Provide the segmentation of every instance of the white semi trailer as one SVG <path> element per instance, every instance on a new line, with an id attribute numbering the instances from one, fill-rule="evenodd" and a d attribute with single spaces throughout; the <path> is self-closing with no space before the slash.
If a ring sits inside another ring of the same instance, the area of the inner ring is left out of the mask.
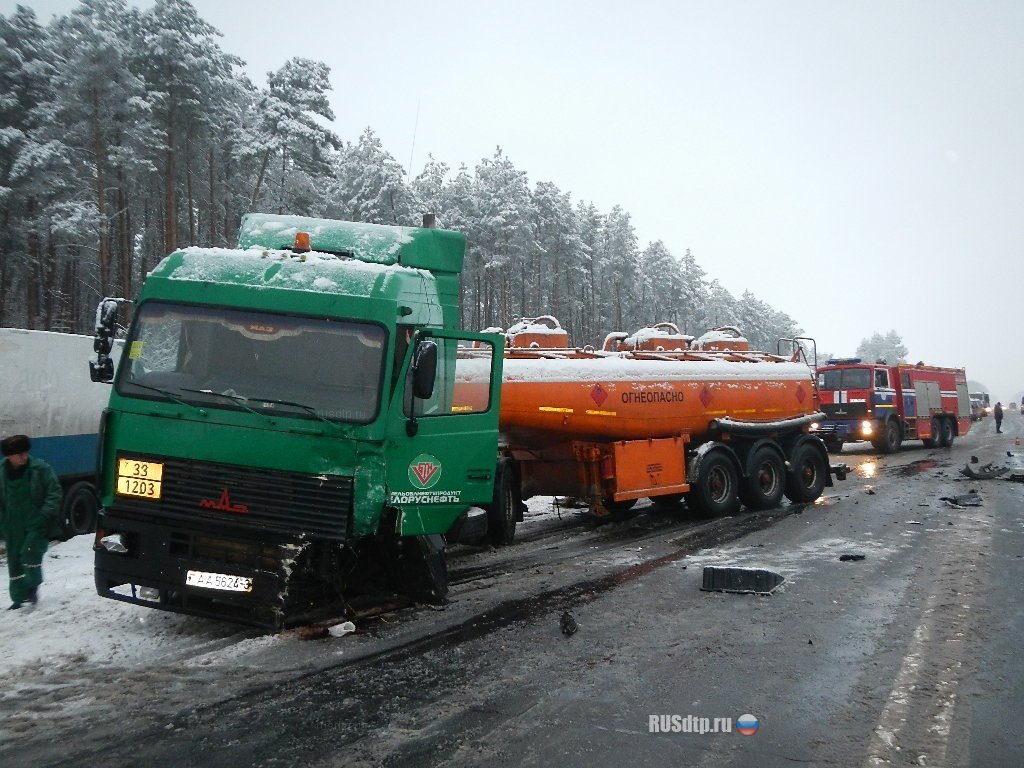
<path id="1" fill-rule="evenodd" d="M 32 441 L 32 454 L 48 462 L 59 476 L 64 490 L 64 498 L 58 523 L 51 536 L 67 538 L 94 530 L 98 505 L 94 485 L 98 431 L 101 415 L 111 394 L 108 386 L 91 382 L 86 363 L 93 354 L 93 337 L 42 331 L 0 328 L 0 438 L 15 434 L 28 434 Z M 121 345 L 115 345 L 113 354 L 115 361 Z"/>

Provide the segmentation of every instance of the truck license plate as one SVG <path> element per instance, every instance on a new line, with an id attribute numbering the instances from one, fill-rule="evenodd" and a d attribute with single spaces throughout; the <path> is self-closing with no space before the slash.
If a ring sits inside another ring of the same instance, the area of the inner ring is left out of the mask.
<path id="1" fill-rule="evenodd" d="M 252 578 L 211 572 L 188 570 L 186 574 L 186 584 L 190 586 L 223 591 L 252 592 Z"/>

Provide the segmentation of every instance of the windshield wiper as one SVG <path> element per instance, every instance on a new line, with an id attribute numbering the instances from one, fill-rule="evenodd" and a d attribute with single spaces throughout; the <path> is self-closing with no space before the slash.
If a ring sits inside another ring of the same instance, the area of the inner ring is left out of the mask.
<path id="1" fill-rule="evenodd" d="M 214 390 L 204 389 L 180 388 L 185 392 L 189 392 L 220 397 L 231 400 L 246 410 L 256 415 L 269 418 L 270 414 L 261 413 L 247 405 L 248 398 L 242 396 L 213 391 Z"/>
<path id="2" fill-rule="evenodd" d="M 127 381 L 126 384 L 148 390 L 156 392 L 177 403 L 194 408 L 202 412 L 202 408 L 194 403 L 190 403 L 179 398 L 167 390 L 150 385 L 144 384 L 134 381 Z"/>
<path id="3" fill-rule="evenodd" d="M 301 403 L 293 401 L 266 398 L 256 396 L 251 396 L 246 399 L 267 403 L 295 407 L 301 409 L 327 424 L 338 428 L 338 424 L 322 416 L 311 406 Z"/>

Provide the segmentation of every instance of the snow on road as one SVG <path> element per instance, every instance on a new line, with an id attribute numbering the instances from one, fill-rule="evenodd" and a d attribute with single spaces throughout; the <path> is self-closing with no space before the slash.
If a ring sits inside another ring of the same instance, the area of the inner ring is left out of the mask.
<path id="1" fill-rule="evenodd" d="M 0 674 L 9 679 L 23 672 L 35 674 L 40 670 L 83 664 L 108 664 L 116 666 L 130 666 L 177 657 L 200 655 L 222 646 L 226 638 L 243 640 L 260 634 L 258 630 L 249 630 L 215 621 L 186 617 L 102 598 L 96 593 L 93 580 L 92 536 L 80 536 L 65 542 L 53 542 L 43 561 L 44 578 L 37 607 L 3 612 L 0 624 Z M 3 574 L 6 578 L 6 556 L 6 552 L 0 558 Z"/>
<path id="2" fill-rule="evenodd" d="M 229 659 L 236 662 L 271 645 L 297 642 L 294 636 L 269 634 L 259 629 L 203 618 L 165 612 L 99 597 L 94 586 L 92 536 L 80 536 L 65 542 L 52 542 L 43 562 L 44 578 L 37 607 L 0 612 L 0 676 L 11 678 L 37 675 L 42 670 L 60 669 L 82 664 L 128 668 L 154 663 L 179 662 L 189 666 L 210 664 Z M 530 499 L 526 527 L 559 515 L 550 497 Z M 6 551 L 0 542 L 0 575 L 6 584 Z M 0 608 L 10 605 L 5 599 Z"/>

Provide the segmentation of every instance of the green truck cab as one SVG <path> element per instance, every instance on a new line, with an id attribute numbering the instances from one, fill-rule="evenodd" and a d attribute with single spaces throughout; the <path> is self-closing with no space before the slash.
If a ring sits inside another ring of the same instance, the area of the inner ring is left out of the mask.
<path id="1" fill-rule="evenodd" d="M 98 476 L 101 504 L 95 550 L 95 582 L 99 595 L 166 610 L 229 619 L 277 628 L 304 619 L 368 583 L 426 599 L 443 599 L 447 586 L 442 540 L 492 508 L 500 472 L 497 455 L 502 336 L 458 331 L 458 300 L 465 241 L 462 234 L 431 228 L 406 228 L 252 213 L 243 219 L 237 249 L 187 248 L 172 253 L 148 276 L 137 300 L 116 376 L 103 353 L 113 335 L 118 300 L 105 299 L 98 313 L 97 362 L 92 364 L 94 379 L 114 378 L 114 387 L 102 421 Z"/>

